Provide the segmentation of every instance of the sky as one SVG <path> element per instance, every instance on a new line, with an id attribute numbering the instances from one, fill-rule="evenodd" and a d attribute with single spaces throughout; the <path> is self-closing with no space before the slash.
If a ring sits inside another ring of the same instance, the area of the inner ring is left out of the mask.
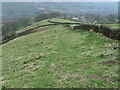
<path id="1" fill-rule="evenodd" d="M 119 2 L 120 0 L 0 0 L 0 1 L 5 2 Z"/>

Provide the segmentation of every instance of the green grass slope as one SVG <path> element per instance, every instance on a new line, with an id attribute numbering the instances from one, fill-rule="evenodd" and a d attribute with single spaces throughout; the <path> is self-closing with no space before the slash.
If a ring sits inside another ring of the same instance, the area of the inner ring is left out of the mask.
<path id="1" fill-rule="evenodd" d="M 33 29 L 34 31 L 34 29 L 43 25 L 55 24 L 56 23 L 49 22 L 49 19 L 45 19 L 47 20 L 43 20 L 39 22 L 37 22 L 33 24 L 26 27 L 24 27 L 20 29 L 17 31 L 16 30 L 16 34 L 26 31 L 30 29 Z M 57 22 L 62 23 L 60 22 L 65 23 L 82 23 L 80 22 L 72 21 L 70 20 L 57 18 L 54 18 L 50 20 L 52 21 Z"/>
<path id="2" fill-rule="evenodd" d="M 111 28 L 115 29 L 119 28 L 119 24 L 104 24 L 107 26 Z"/>
<path id="3" fill-rule="evenodd" d="M 40 28 L 37 29 L 43 29 L 45 30 L 40 32 L 29 34 L 30 35 L 20 37 L 13 40 L 3 45 L 2 44 L 3 53 L 2 68 L 3 66 L 2 74 L 3 74 L 2 78 L 2 82 L 3 86 L 11 88 L 63 88 L 67 87 L 72 88 L 74 87 L 79 88 L 112 88 L 118 87 L 118 67 L 117 58 L 116 53 L 117 55 L 117 49 L 113 49 L 113 47 L 117 45 L 117 41 L 109 39 L 93 32 L 89 32 L 82 30 L 78 30 L 74 31 L 64 27 L 63 25 L 57 25 L 53 26 L 49 26 Z"/>
<path id="4" fill-rule="evenodd" d="M 17 31 L 16 32 L 16 33 L 20 33 L 30 29 L 33 29 L 42 25 L 54 24 L 49 22 L 48 23 L 48 19 L 44 20 L 43 20 L 39 22 L 35 22 L 35 23 L 24 28 L 20 29 Z"/>
<path id="5" fill-rule="evenodd" d="M 75 21 L 64 19 L 58 18 L 54 18 L 50 21 L 61 23 L 82 23 L 80 22 Z"/>

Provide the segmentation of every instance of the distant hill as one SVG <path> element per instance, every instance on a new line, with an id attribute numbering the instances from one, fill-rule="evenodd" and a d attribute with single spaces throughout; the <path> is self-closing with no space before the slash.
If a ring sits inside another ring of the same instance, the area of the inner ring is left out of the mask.
<path id="1" fill-rule="evenodd" d="M 20 3 L 16 2 L 3 2 L 2 5 L 3 13 L 2 11 L 3 17 L 4 22 L 5 20 L 9 20 L 23 17 L 34 16 L 38 15 L 38 14 L 50 12 L 54 11 L 65 12 L 73 14 L 84 14 L 89 13 L 105 15 L 113 13 L 111 14 L 117 14 L 118 10 L 118 3 L 114 2 L 93 2 L 95 3 L 91 2 L 18 2 Z"/>

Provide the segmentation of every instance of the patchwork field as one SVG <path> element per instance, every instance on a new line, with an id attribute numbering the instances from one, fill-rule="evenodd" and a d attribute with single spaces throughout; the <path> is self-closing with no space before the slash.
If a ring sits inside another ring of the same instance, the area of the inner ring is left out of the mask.
<path id="1" fill-rule="evenodd" d="M 75 30 L 69 29 L 63 25 L 51 25 L 53 26 L 49 26 L 38 28 L 36 29 L 41 31 L 40 32 L 34 33 L 24 36 L 15 39 L 7 43 L 2 45 L 3 53 L 2 67 L 3 67 L 2 73 L 3 77 L 2 82 L 3 86 L 9 88 L 43 88 L 68 88 L 66 87 L 73 88 L 117 88 L 118 86 L 118 49 L 116 48 L 118 45 L 118 41 L 110 39 L 99 34 L 90 31 L 90 32 L 83 30 Z M 33 28 L 34 29 L 37 25 L 50 24 L 47 20 L 45 21 L 39 22 L 23 29 L 19 31 L 21 32 L 24 31 L 29 28 Z"/>

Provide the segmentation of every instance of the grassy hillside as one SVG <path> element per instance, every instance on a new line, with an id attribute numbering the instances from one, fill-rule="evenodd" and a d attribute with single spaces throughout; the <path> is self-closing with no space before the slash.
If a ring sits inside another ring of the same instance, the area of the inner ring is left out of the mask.
<path id="1" fill-rule="evenodd" d="M 43 25 L 54 24 L 47 21 L 49 20 L 47 19 L 40 22 L 37 22 L 24 28 L 20 29 L 17 31 L 15 32 L 18 33 L 19 33 L 27 30 L 36 28 Z"/>
<path id="2" fill-rule="evenodd" d="M 54 18 L 51 20 L 50 21 L 61 23 L 80 23 L 82 22 L 78 22 L 65 19 L 58 18 Z"/>
<path id="3" fill-rule="evenodd" d="M 27 87 L 32 88 L 62 88 L 66 87 L 73 88 L 71 87 L 82 88 L 95 88 L 93 87 L 100 88 L 113 88 L 118 87 L 118 75 L 117 50 L 117 49 L 113 48 L 117 45 L 118 45 L 117 41 L 109 39 L 93 32 L 89 32 L 82 30 L 73 30 L 66 28 L 62 25 L 53 25 L 55 26 L 50 26 L 38 28 L 42 32 L 33 33 L 26 36 L 20 37 L 13 40 L 3 45 L 2 44 L 3 52 L 3 61 L 2 59 L 3 65 L 3 78 L 2 82 L 4 87 L 18 88 L 22 87 L 27 88 Z M 35 25 L 37 25 L 41 24 L 41 22 L 39 22 Z M 36 26 L 32 25 L 31 27 L 33 28 Z M 47 21 L 43 23 L 47 23 Z"/>
<path id="4" fill-rule="evenodd" d="M 47 19 L 39 22 L 37 22 L 35 23 L 24 28 L 24 27 L 20 29 L 17 31 L 16 30 L 16 34 L 30 29 L 34 29 L 38 27 L 44 25 L 53 24 L 55 24 L 48 21 L 50 19 Z M 52 18 L 54 19 L 51 19 L 51 21 L 61 23 L 61 22 L 64 23 L 80 23 L 78 22 L 65 19 L 56 18 Z"/>
<path id="5" fill-rule="evenodd" d="M 36 28 L 44 25 L 55 24 L 51 22 L 49 22 L 49 20 L 50 19 L 45 19 L 47 20 L 43 20 L 39 22 L 37 22 L 24 28 L 24 27 L 20 29 L 17 31 L 16 30 L 16 34 L 19 33 L 20 33 L 27 30 L 32 29 L 34 30 Z M 57 18 L 54 18 L 50 20 L 50 21 L 56 22 L 61 23 L 61 22 L 64 23 L 82 23 L 80 22 L 72 21 L 70 20 Z"/>
<path id="6" fill-rule="evenodd" d="M 120 27 L 119 26 L 118 24 L 106 24 L 106 26 L 116 29 Z"/>

